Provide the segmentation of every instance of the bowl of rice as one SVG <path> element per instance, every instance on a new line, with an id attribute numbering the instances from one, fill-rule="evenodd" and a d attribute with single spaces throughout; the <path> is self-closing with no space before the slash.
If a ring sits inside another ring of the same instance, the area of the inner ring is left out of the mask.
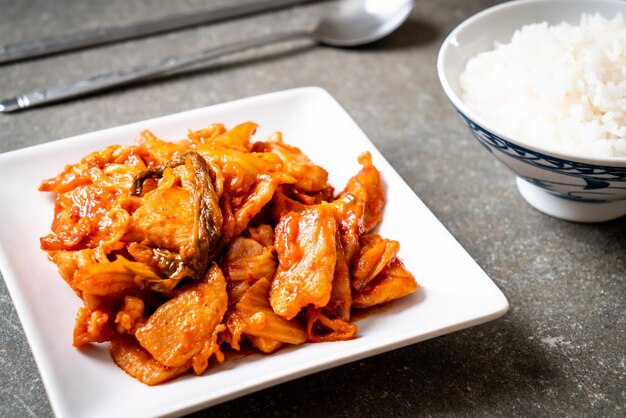
<path id="1" fill-rule="evenodd" d="M 579 222 L 603 222 L 626 215 L 626 0 L 520 0 L 505 3 L 485 10 L 464 21 L 449 34 L 439 52 L 437 68 L 442 87 L 456 110 L 475 138 L 491 153 L 516 173 L 518 190 L 535 209 L 559 218 Z"/>

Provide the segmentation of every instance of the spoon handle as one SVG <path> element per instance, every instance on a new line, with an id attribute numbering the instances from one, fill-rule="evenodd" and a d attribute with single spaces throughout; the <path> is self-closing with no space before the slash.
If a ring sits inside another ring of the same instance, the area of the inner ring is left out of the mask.
<path id="1" fill-rule="evenodd" d="M 132 24 L 93 29 L 57 37 L 15 44 L 0 46 L 0 64 L 66 51 L 83 48 L 177 30 L 228 19 L 264 12 L 311 2 L 314 0 L 261 0 L 250 3 L 230 5 L 223 7 L 181 15 L 167 17 L 160 19 L 137 22 Z"/>
<path id="2" fill-rule="evenodd" d="M 183 55 L 175 56 L 120 70 L 114 72 L 96 75 L 88 78 L 59 85 L 27 92 L 6 100 L 0 101 L 0 112 L 10 112 L 84 95 L 113 87 L 147 79 L 212 59 L 237 52 L 243 51 L 268 44 L 297 39 L 312 38 L 312 32 L 301 31 L 297 32 L 277 33 Z"/>

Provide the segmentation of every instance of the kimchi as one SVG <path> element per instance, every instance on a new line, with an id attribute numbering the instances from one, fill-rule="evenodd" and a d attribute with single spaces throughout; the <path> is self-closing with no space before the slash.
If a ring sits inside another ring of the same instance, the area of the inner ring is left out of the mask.
<path id="1" fill-rule="evenodd" d="M 299 148 L 284 143 L 279 132 L 264 141 L 251 142 L 258 125 L 248 122 L 228 130 L 220 123 L 198 131 L 190 131 L 186 139 L 167 143 L 145 130 L 131 146 L 115 145 L 99 150 L 68 166 L 58 176 L 42 182 L 40 191 L 55 192 L 54 215 L 50 233 L 40 239 L 41 247 L 58 267 L 61 276 L 83 302 L 77 313 L 73 336 L 74 347 L 107 342 L 114 362 L 127 373 L 149 386 L 165 382 L 191 370 L 200 376 L 209 366 L 224 362 L 226 349 L 241 350 L 245 345 L 269 354 L 287 345 L 355 339 L 359 330 L 352 320 L 352 311 L 386 303 L 414 292 L 419 285 L 397 256 L 400 244 L 375 232 L 382 218 L 385 201 L 383 183 L 369 153 L 363 153 L 358 160 L 362 167 L 338 194 L 328 182 L 328 172 L 310 160 Z"/>

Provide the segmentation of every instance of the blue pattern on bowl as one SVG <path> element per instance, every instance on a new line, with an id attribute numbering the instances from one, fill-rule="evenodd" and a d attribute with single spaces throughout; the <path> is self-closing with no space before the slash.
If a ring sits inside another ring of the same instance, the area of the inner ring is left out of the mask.
<path id="1" fill-rule="evenodd" d="M 626 198 L 626 167 L 620 167 L 591 164 L 562 159 L 531 150 L 510 142 L 481 127 L 456 108 L 462 120 L 469 128 L 476 139 L 490 152 L 514 171 L 521 177 L 533 184 L 561 197 L 582 202 L 608 202 Z"/>

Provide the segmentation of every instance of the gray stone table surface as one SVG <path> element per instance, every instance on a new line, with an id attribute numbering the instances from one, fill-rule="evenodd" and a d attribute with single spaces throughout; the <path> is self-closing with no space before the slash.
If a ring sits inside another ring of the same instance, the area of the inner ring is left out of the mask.
<path id="1" fill-rule="evenodd" d="M 511 308 L 504 317 L 489 323 L 284 383 L 195 413 L 195 417 L 322 416 L 626 416 L 626 318 L 626 219 L 595 225 L 574 224 L 544 216 L 525 203 L 516 190 L 514 176 L 475 141 L 453 111 L 440 86 L 435 69 L 436 56 L 444 36 L 463 19 L 498 2 L 489 0 L 419 0 L 408 22 L 392 36 L 370 46 L 348 50 L 314 47 L 304 42 L 269 47 L 204 65 L 187 73 L 78 100 L 0 117 L 0 153 L 109 127 L 268 92 L 309 85 L 323 86 L 342 104 L 396 170 L 507 296 Z M 98 48 L 0 66 L 0 97 L 174 54 L 275 31 L 312 25 L 329 5 L 321 3 Z M 91 0 L 1 0 L 0 5 L 0 43 L 11 43 L 86 29 L 192 11 L 240 0 Z M 52 411 L 22 328 L 4 282 L 0 280 L 0 417 L 53 416 Z M 70 344 L 69 337 L 60 339 L 58 344 Z"/>

